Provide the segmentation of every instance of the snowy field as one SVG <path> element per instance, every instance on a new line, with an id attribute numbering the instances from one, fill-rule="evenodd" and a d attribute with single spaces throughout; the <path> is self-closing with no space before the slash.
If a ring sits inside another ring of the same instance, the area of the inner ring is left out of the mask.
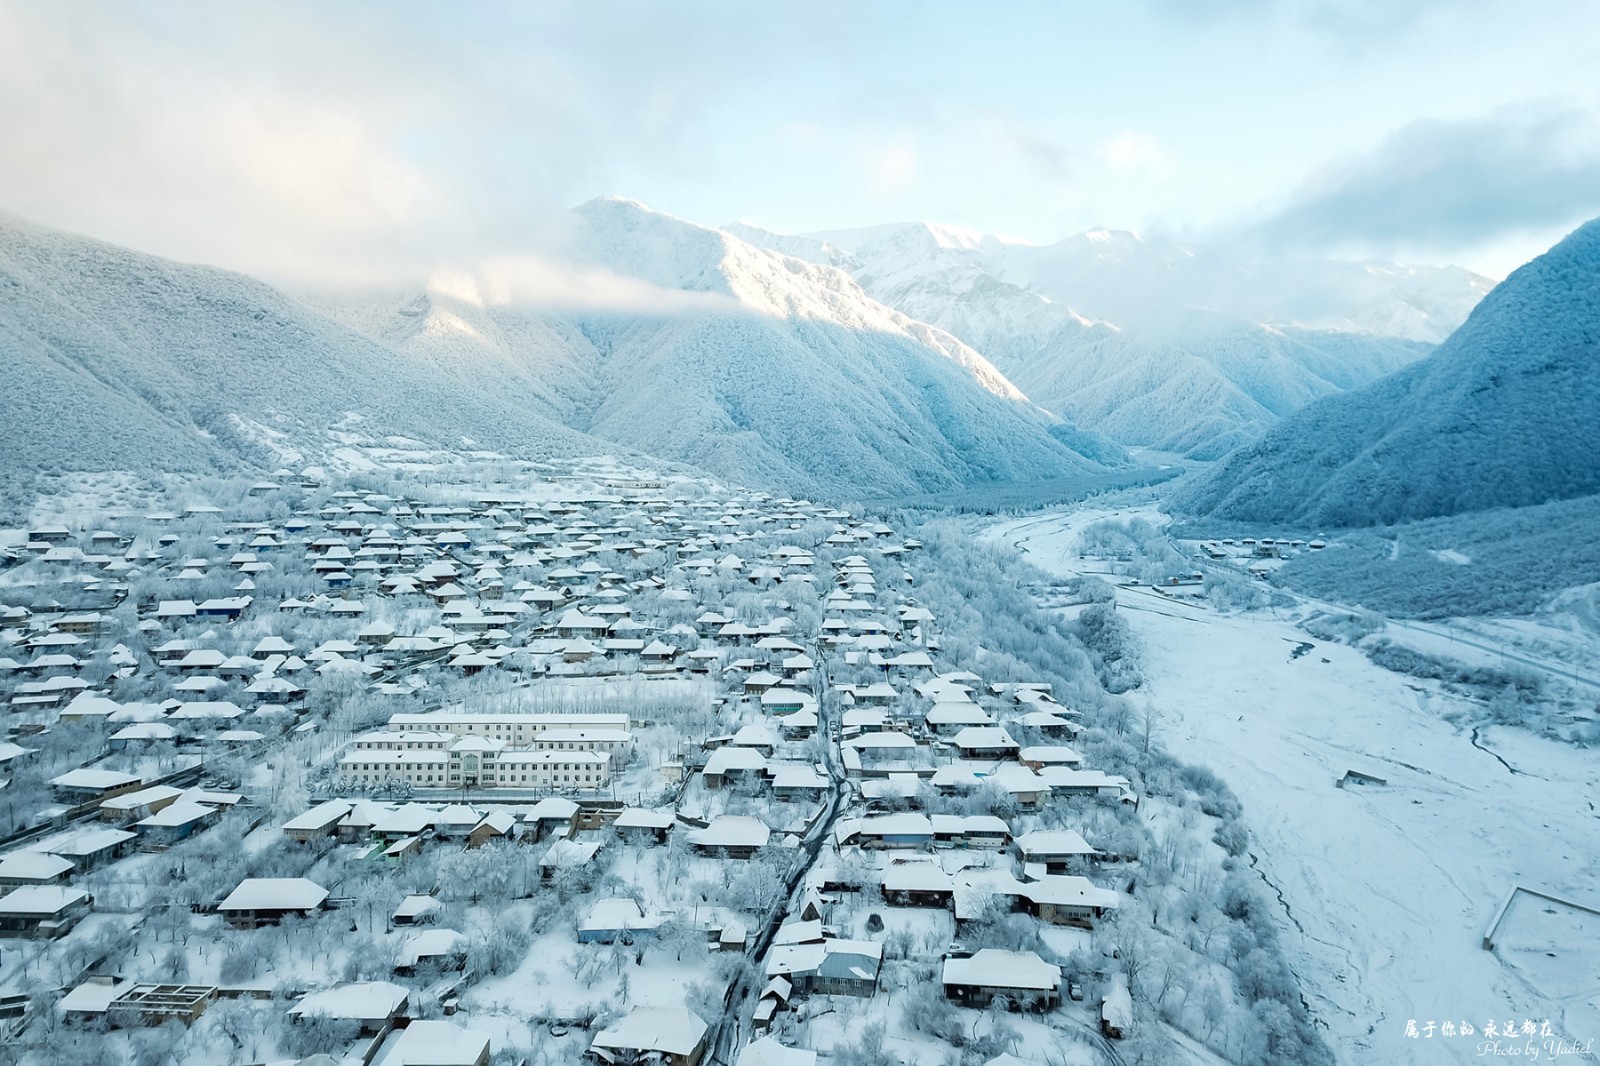
<path id="1" fill-rule="evenodd" d="M 1581 1044 L 1600 1033 L 1600 920 L 1519 901 L 1506 922 L 1511 931 L 1494 952 L 1481 947 L 1484 929 L 1512 885 L 1519 884 L 1600 906 L 1600 763 L 1594 753 L 1503 727 L 1473 737 L 1444 719 L 1461 700 L 1430 683 L 1384 671 L 1353 647 L 1310 640 L 1289 611 L 1224 614 L 1145 589 L 1119 589 L 1118 602 L 1142 643 L 1147 684 L 1139 691 L 1164 711 L 1161 740 L 1181 758 L 1212 768 L 1237 792 L 1254 835 L 1257 870 L 1283 903 L 1283 945 L 1341 1063 L 1455 1063 L 1483 1059 L 1485 1022 L 1549 1021 L 1556 1036 Z M 983 536 L 1018 547 L 1034 565 L 1061 576 L 1105 565 L 1078 561 L 1076 531 L 1112 512 L 1085 510 L 996 523 Z M 1474 1036 L 1406 1036 L 1410 1021 L 1471 1023 Z M 1383 777 L 1387 785 L 1336 789 L 1335 778 L 1351 769 Z"/>

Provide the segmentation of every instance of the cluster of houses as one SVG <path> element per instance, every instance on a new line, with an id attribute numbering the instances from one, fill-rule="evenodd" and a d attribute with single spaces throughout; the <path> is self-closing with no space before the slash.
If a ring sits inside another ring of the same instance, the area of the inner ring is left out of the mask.
<path id="1" fill-rule="evenodd" d="M 1241 567 L 1254 577 L 1265 577 L 1285 560 L 1301 555 L 1307 551 L 1317 552 L 1327 547 L 1326 542 L 1321 539 L 1232 537 L 1218 540 L 1202 541 L 1195 546 L 1196 553 L 1209 560 Z M 1161 589 L 1178 595 L 1193 594 L 1186 587 L 1190 582 L 1181 577 L 1168 581 L 1175 587 Z M 1203 579 L 1192 583 L 1198 587 Z"/>
<path id="2" fill-rule="evenodd" d="M 1137 802 L 1128 780 L 1087 765 L 1073 745 L 1083 724 L 1044 682 L 993 682 L 943 665 L 938 617 L 917 602 L 907 556 L 921 547 L 888 526 L 804 501 L 625 478 L 549 483 L 541 493 L 473 494 L 462 503 L 347 489 L 246 521 L 210 509 L 129 517 L 106 530 L 32 529 L 0 588 L 0 691 L 15 713 L 11 738 L 0 746 L 0 774 L 37 754 L 27 738 L 67 723 L 104 723 L 104 749 L 51 780 L 53 829 L 0 852 L 0 936 L 62 937 L 94 907 L 76 875 L 134 852 L 173 846 L 248 800 L 251 782 L 200 788 L 207 762 L 231 751 L 252 765 L 301 733 L 331 729 L 316 691 L 360 692 L 385 710 L 328 747 L 312 801 L 278 826 L 289 844 L 354 846 L 373 861 L 403 865 L 429 848 L 536 847 L 542 879 L 556 882 L 610 849 L 647 849 L 679 840 L 699 862 L 738 864 L 774 854 L 792 883 L 807 885 L 792 913 L 702 923 L 718 949 L 755 952 L 748 929 L 777 929 L 760 946 L 765 983 L 749 1001 L 756 1034 L 795 1030 L 791 1006 L 808 996 L 875 996 L 886 959 L 882 940 L 837 932 L 863 906 L 946 909 L 963 941 L 980 936 L 997 907 L 1067 929 L 1089 929 L 1118 910 L 1116 862 L 1073 830 L 1039 828 L 1040 811 Z M 296 1001 L 294 1015 L 358 1020 L 375 1063 L 486 1062 L 488 1039 L 452 1023 L 414 1019 L 402 985 L 339 982 Z M 982 1007 L 996 1000 L 1048 1010 L 1062 1002 L 1062 968 L 1034 954 L 973 943 L 940 959 L 943 988 L 952 1005 Z M 648 1061 L 697 1066 L 713 1036 L 712 1022 L 685 1010 L 634 1009 L 592 1037 L 588 1054 L 601 1063 Z M 85 1017 L 194 1023 L 225 989 L 119 979 L 74 990 Z M 315 879 L 246 877 L 210 908 L 230 927 L 245 931 L 345 905 Z M 653 935 L 671 913 L 631 897 L 589 898 L 570 918 L 578 944 L 615 944 Z M 395 929 L 415 926 L 394 972 L 463 961 L 462 933 L 432 926 L 437 900 L 412 894 L 388 918 Z M 640 686 L 690 684 L 710 729 L 691 735 L 672 714 L 644 713 L 582 686 L 619 678 Z M 431 692 L 468 683 L 531 693 L 591 691 L 580 701 L 437 701 Z M 740 1052 L 747 1066 L 815 1062 L 815 1053 L 764 1037 Z M 44 589 L 71 586 L 75 609 L 58 608 Z M 294 494 L 268 483 L 251 500 Z"/>
<path id="3" fill-rule="evenodd" d="M 633 616 L 633 597 L 667 590 L 669 574 L 627 577 L 639 560 L 669 553 L 676 559 L 671 578 L 721 573 L 761 588 L 807 576 L 814 562 L 810 549 L 780 543 L 746 560 L 735 549 L 757 535 L 816 521 L 848 521 L 845 512 L 761 494 L 688 496 L 669 492 L 657 483 L 635 481 L 608 488 L 577 483 L 536 502 L 492 495 L 453 505 L 345 489 L 278 522 L 230 521 L 215 508 L 123 516 L 112 530 L 29 529 L 24 544 L 0 554 L 0 564 L 13 563 L 10 592 L 0 595 L 0 688 L 14 711 L 54 711 L 94 688 L 83 669 L 102 659 L 121 676 L 154 669 L 168 685 L 160 716 L 145 710 L 112 721 L 170 718 L 178 703 L 232 705 L 194 716 L 225 730 L 263 711 L 269 719 L 298 706 L 316 676 L 346 672 L 376 681 L 431 665 L 465 676 L 508 666 L 520 675 L 708 671 L 717 655 L 693 655 L 694 629 L 677 633 Z M 211 530 L 210 552 L 195 554 L 188 523 L 204 521 Z M 836 535 L 851 543 L 891 533 L 886 527 L 859 526 Z M 110 700 L 82 704 L 74 714 L 110 717 L 120 708 Z M 338 635 L 311 643 L 295 637 L 309 620 Z M 406 607 L 404 625 L 373 606 L 386 602 Z M 63 589 L 90 609 L 69 610 L 61 604 Z M 135 620 L 119 609 L 132 596 Z M 740 641 L 734 624 L 721 637 Z"/>
<path id="4" fill-rule="evenodd" d="M 356 1035 L 363 1061 L 379 1066 L 487 1066 L 491 1053 L 490 1036 L 447 1020 L 422 1018 L 408 988 L 386 980 L 348 983 L 302 995 L 286 1012 L 297 1024 L 321 1021 L 341 1024 Z M 58 1007 L 66 1019 L 84 1022 L 100 1021 L 115 1029 L 154 1026 L 173 1021 L 192 1026 L 212 1007 L 227 999 L 256 998 L 250 992 L 215 985 L 141 982 L 100 975 L 82 983 L 65 996 Z"/>
<path id="5" fill-rule="evenodd" d="M 18 836 L 0 858 L 0 937 L 56 938 L 68 934 L 92 909 L 92 894 L 73 882 L 136 851 L 163 849 L 211 826 L 243 801 L 243 795 L 164 783 L 148 785 L 136 774 L 81 768 L 57 776 L 49 782 L 61 805 L 57 805 L 59 829 L 47 826 Z"/>

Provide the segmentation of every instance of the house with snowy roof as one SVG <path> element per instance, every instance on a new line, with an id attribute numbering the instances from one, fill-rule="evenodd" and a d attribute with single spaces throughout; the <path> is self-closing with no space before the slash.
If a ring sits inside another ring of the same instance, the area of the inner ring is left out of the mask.
<path id="1" fill-rule="evenodd" d="M 1117 909 L 1121 900 L 1115 890 L 1100 887 L 1082 876 L 1053 874 L 1021 881 L 1007 870 L 995 868 L 963 870 L 955 875 L 954 911 L 958 924 L 980 917 L 993 900 L 1003 901 L 1006 907 L 1028 913 L 1049 924 L 1093 928 L 1094 922 L 1108 910 Z"/>
<path id="2" fill-rule="evenodd" d="M 768 764 L 772 791 L 775 798 L 786 801 L 805 800 L 816 800 L 833 787 L 831 781 L 812 765 L 786 762 Z"/>
<path id="3" fill-rule="evenodd" d="M 1099 887 L 1080 875 L 1051 875 L 1017 883 L 1016 894 L 1023 909 L 1046 923 L 1091 928 L 1095 920 L 1109 910 L 1117 909 L 1121 900 L 1115 890 Z"/>
<path id="4" fill-rule="evenodd" d="M 1066 873 L 1071 865 L 1093 859 L 1102 853 L 1090 845 L 1078 831 L 1069 829 L 1027 831 L 1015 841 L 1018 856 L 1026 866 L 1041 865 L 1050 873 Z"/>
<path id="5" fill-rule="evenodd" d="M 1132 998 L 1124 974 L 1118 973 L 1113 978 L 1111 986 L 1102 1000 L 1100 1025 L 1102 1034 L 1111 1039 L 1124 1039 L 1132 1028 L 1134 1015 Z"/>
<path id="6" fill-rule="evenodd" d="M 577 841 L 569 839 L 555 839 L 545 851 L 539 862 L 542 882 L 550 883 L 567 871 L 579 869 L 589 865 L 602 846 L 599 841 Z"/>
<path id="7" fill-rule="evenodd" d="M 56 885 L 65 884 L 74 868 L 72 862 L 63 857 L 43 852 L 25 850 L 11 853 L 0 858 L 0 887 L 18 887 L 28 885 Z"/>
<path id="8" fill-rule="evenodd" d="M 895 773 L 916 773 L 922 770 L 931 771 L 931 749 L 920 745 L 912 736 L 895 731 L 883 731 L 845 739 L 841 745 L 841 756 L 848 776 L 856 778 L 865 777 L 887 777 Z"/>
<path id="9" fill-rule="evenodd" d="M 103 800 L 99 806 L 100 815 L 103 820 L 115 824 L 126 824 L 156 813 L 179 799 L 183 793 L 182 789 L 165 785 L 157 785 L 119 794 Z"/>
<path id="10" fill-rule="evenodd" d="M 986 948 L 970 954 L 947 956 L 942 963 L 941 980 L 946 997 L 961 1005 L 984 1008 L 1000 997 L 1019 1007 L 1029 1003 L 1052 1008 L 1060 1003 L 1061 967 L 1046 962 L 1032 951 L 1014 951 Z"/>
<path id="11" fill-rule="evenodd" d="M 595 1036 L 588 1053 L 607 1066 L 652 1062 L 667 1066 L 698 1066 L 706 1049 L 710 1027 L 692 1011 L 682 1009 L 648 1008 L 637 1008 Z"/>
<path id="12" fill-rule="evenodd" d="M 659 926 L 660 920 L 646 916 L 636 901 L 630 898 L 609 898 L 596 900 L 578 923 L 576 934 L 579 943 L 613 943 L 619 941 L 630 942 L 639 936 L 651 934 Z"/>
<path id="13" fill-rule="evenodd" d="M 523 817 L 524 830 L 520 839 L 525 843 L 535 843 L 552 836 L 565 839 L 574 830 L 580 806 L 570 798 L 553 796 L 539 801 Z"/>
<path id="14" fill-rule="evenodd" d="M 763 780 L 767 771 L 767 759 L 758 749 L 749 747 L 735 747 L 724 745 L 711 752 L 701 773 L 706 787 L 716 789 L 744 780 Z"/>
<path id="15" fill-rule="evenodd" d="M 1020 746 L 1002 726 L 966 726 L 956 733 L 950 741 L 964 759 L 1004 758 L 1017 754 Z"/>
<path id="16" fill-rule="evenodd" d="M 493 842 L 515 841 L 518 837 L 520 824 L 515 815 L 508 811 L 492 811 L 485 814 L 467 835 L 465 847 L 469 850 L 479 848 Z"/>
<path id="17" fill-rule="evenodd" d="M 323 908 L 329 895 L 329 891 L 307 878 L 247 878 L 217 905 L 217 911 L 229 925 L 235 928 L 250 929 L 266 924 L 276 924 L 289 915 L 307 917 Z"/>
<path id="18" fill-rule="evenodd" d="M 343 800 L 331 800 L 321 803 L 284 823 L 280 828 L 286 838 L 299 843 L 308 843 L 321 838 L 334 836 L 340 823 L 352 810 L 351 804 Z"/>
<path id="19" fill-rule="evenodd" d="M 369 981 L 341 985 L 326 990 L 308 993 L 289 1009 L 290 1016 L 301 1021 L 314 1018 L 357 1023 L 363 1033 L 384 1033 L 391 1029 L 397 1019 L 405 1016 L 409 1003 L 409 992 L 405 987 L 386 981 Z"/>
<path id="20" fill-rule="evenodd" d="M 91 768 L 79 768 L 62 774 L 50 779 L 49 783 L 55 795 L 65 802 L 82 803 L 105 799 L 138 788 L 142 782 L 138 775 L 119 771 Z"/>
<path id="21" fill-rule="evenodd" d="M 127 830 L 102 826 L 86 826 L 55 835 L 30 845 L 30 849 L 58 856 L 71 862 L 77 872 L 84 872 L 122 857 L 131 851 L 136 840 L 136 834 Z"/>
<path id="22" fill-rule="evenodd" d="M 924 722 L 931 731 L 940 736 L 953 736 L 967 728 L 994 726 L 995 719 L 981 706 L 969 700 L 941 699 L 924 716 Z"/>
<path id="23" fill-rule="evenodd" d="M 458 930 L 446 928 L 427 928 L 412 931 L 403 942 L 394 969 L 395 973 L 402 976 L 415 976 L 419 968 L 426 967 L 435 970 L 461 971 L 465 969 L 470 943 L 467 937 Z"/>
<path id="24" fill-rule="evenodd" d="M 418 1019 L 393 1032 L 378 1050 L 372 1062 L 373 1066 L 488 1066 L 492 1042 L 487 1034 L 458 1026 L 448 1021 Z"/>
<path id="25" fill-rule="evenodd" d="M 991 849 L 1004 848 L 1011 840 L 1010 828 L 1003 819 L 992 815 L 965 815 L 936 814 L 931 816 L 934 843 L 936 847 L 957 847 Z"/>
<path id="26" fill-rule="evenodd" d="M 741 1050 L 735 1066 L 816 1066 L 818 1053 L 812 1050 L 785 1046 L 772 1037 L 763 1037 L 747 1045 Z M 762 995 L 762 1004 L 780 1001 L 775 993 L 773 996 Z M 782 1001 L 787 1001 L 788 993 L 786 989 L 782 996 Z M 784 980 L 775 977 L 774 982 Z"/>
<path id="27" fill-rule="evenodd" d="M 955 880 L 938 863 L 924 859 L 902 860 L 896 859 L 880 872 L 880 891 L 887 902 L 902 906 L 947 907 L 951 905 L 955 891 Z"/>
<path id="28" fill-rule="evenodd" d="M 934 840 L 933 824 L 928 816 L 918 813 L 907 812 L 842 819 L 835 826 L 835 839 L 840 846 L 855 844 L 864 848 L 919 848 L 929 846 Z"/>
<path id="29" fill-rule="evenodd" d="M 622 840 L 636 844 L 654 844 L 665 843 L 670 832 L 676 823 L 676 818 L 670 810 L 650 810 L 630 806 L 621 811 L 612 823 L 613 829 Z"/>
<path id="30" fill-rule="evenodd" d="M 1137 803 L 1137 798 L 1127 778 L 1093 769 L 1080 769 L 1068 766 L 1048 765 L 1039 771 L 1039 778 L 1047 784 L 1053 794 L 1063 796 L 1087 796 L 1116 799 L 1126 803 Z"/>
<path id="31" fill-rule="evenodd" d="M 781 976 L 790 981 L 795 992 L 811 994 L 835 994 L 868 997 L 874 994 L 882 961 L 882 944 L 876 942 L 825 938 L 818 941 L 775 945 L 769 952 L 765 971 L 768 978 Z"/>
<path id="32" fill-rule="evenodd" d="M 760 820 L 751 816 L 721 815 L 712 820 L 705 828 L 691 831 L 687 837 L 691 845 L 702 854 L 733 859 L 749 859 L 758 850 L 767 845 L 771 835 L 771 829 Z"/>
<path id="33" fill-rule="evenodd" d="M 55 938 L 66 934 L 91 911 L 92 897 L 84 890 L 65 885 L 51 884 L 32 884 L 16 888 L 0 898 L 0 937 Z"/>

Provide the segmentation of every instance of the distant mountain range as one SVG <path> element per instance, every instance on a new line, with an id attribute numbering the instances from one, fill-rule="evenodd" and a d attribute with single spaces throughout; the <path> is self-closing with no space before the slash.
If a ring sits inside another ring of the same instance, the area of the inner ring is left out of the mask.
<path id="1" fill-rule="evenodd" d="M 5 469 L 212 469 L 340 459 L 351 442 L 481 449 L 533 456 L 630 450 L 679 461 L 746 483 L 836 495 L 905 495 L 985 483 L 1064 478 L 1125 463 L 1122 450 L 1034 405 L 981 355 L 953 337 L 873 301 L 845 273 L 758 251 L 727 233 L 661 215 L 629 201 L 606 199 L 575 209 L 564 260 L 495 263 L 406 293 L 298 300 L 236 273 L 175 263 L 0 217 L 0 337 L 9 404 L 0 442 Z"/>
<path id="2" fill-rule="evenodd" d="M 1314 526 L 1364 526 L 1547 503 L 1600 493 L 1600 226 L 1600 219 L 1584 225 L 1544 255 L 1517 270 L 1481 302 L 1465 323 L 1429 357 L 1369 386 L 1315 402 L 1271 429 L 1257 442 L 1238 451 L 1179 494 L 1173 504 L 1183 511 L 1233 519 Z"/>
<path id="3" fill-rule="evenodd" d="M 1216 458 L 1308 405 L 1414 364 L 1477 300 L 1489 283 L 1462 270 L 1304 260 L 1248 261 L 1102 229 L 1042 247 L 920 223 L 789 237 L 739 225 L 718 229 L 683 221 L 620 198 L 600 198 L 570 211 L 559 248 L 440 273 L 417 287 L 381 293 L 289 295 L 237 273 L 171 262 L 0 215 L 0 367 L 7 376 L 9 416 L 0 427 L 0 469 L 224 469 L 359 460 L 352 446 L 475 450 L 533 457 L 619 451 L 689 464 L 733 481 L 837 498 L 897 498 L 985 485 L 1093 477 L 1132 465 L 1124 445 Z"/>
<path id="4" fill-rule="evenodd" d="M 1214 459 L 1314 398 L 1370 382 L 1423 356 L 1463 320 L 1493 282 L 1455 267 L 1411 267 L 1284 256 L 1247 256 L 1142 239 L 1125 231 L 1095 230 L 1042 247 L 920 222 L 795 236 L 780 235 L 738 223 L 725 228 L 755 245 L 846 270 L 878 301 L 943 329 L 983 352 L 1031 398 L 1073 422 L 1096 428 L 1120 442 Z"/>

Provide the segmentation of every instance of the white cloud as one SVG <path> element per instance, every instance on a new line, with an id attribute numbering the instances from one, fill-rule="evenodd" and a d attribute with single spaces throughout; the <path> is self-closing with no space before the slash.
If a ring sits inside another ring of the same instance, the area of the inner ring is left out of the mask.
<path id="1" fill-rule="evenodd" d="M 1401 127 L 1368 152 L 1340 160 L 1313 177 L 1285 207 L 1252 230 L 1263 239 L 1328 250 L 1387 251 L 1397 248 L 1449 253 L 1563 229 L 1600 213 L 1600 124 L 1586 108 L 1542 103 L 1501 108 L 1483 117 L 1461 120 L 1416 120 Z"/>
<path id="2" fill-rule="evenodd" d="M 1174 173 L 1175 165 L 1157 140 L 1148 133 L 1130 130 L 1122 132 L 1101 146 L 1100 157 L 1112 170 L 1125 173 L 1142 173 L 1152 177 L 1165 178 Z"/>
<path id="3" fill-rule="evenodd" d="M 601 269 L 574 266 L 564 262 L 533 256 L 509 256 L 489 260 L 471 275 L 436 279 L 436 284 L 471 302 L 497 306 L 523 307 L 557 311 L 612 312 L 647 315 L 670 315 L 700 311 L 731 313 L 741 311 L 741 305 L 728 294 L 671 289 Z"/>
<path id="4" fill-rule="evenodd" d="M 863 170 L 869 187 L 878 196 L 887 198 L 903 192 L 916 181 L 919 167 L 919 154 L 915 145 L 902 137 L 881 146 L 865 148 L 860 154 Z"/>
<path id="5" fill-rule="evenodd" d="M 739 27 L 728 20 L 686 19 L 663 6 L 629 5 L 626 17 L 596 17 L 592 5 L 563 3 L 473 9 L 406 3 L 320 5 L 300 2 L 138 5 L 134 4 L 0 4 L 0 112 L 7 116 L 0 148 L 0 209 L 162 255 L 220 265 L 297 283 L 370 285 L 401 278 L 417 280 L 440 261 L 472 262 L 537 246 L 552 214 L 636 171 L 690 173 L 706 164 L 696 134 L 708 109 L 747 81 L 773 77 L 771 67 L 739 43 Z"/>

